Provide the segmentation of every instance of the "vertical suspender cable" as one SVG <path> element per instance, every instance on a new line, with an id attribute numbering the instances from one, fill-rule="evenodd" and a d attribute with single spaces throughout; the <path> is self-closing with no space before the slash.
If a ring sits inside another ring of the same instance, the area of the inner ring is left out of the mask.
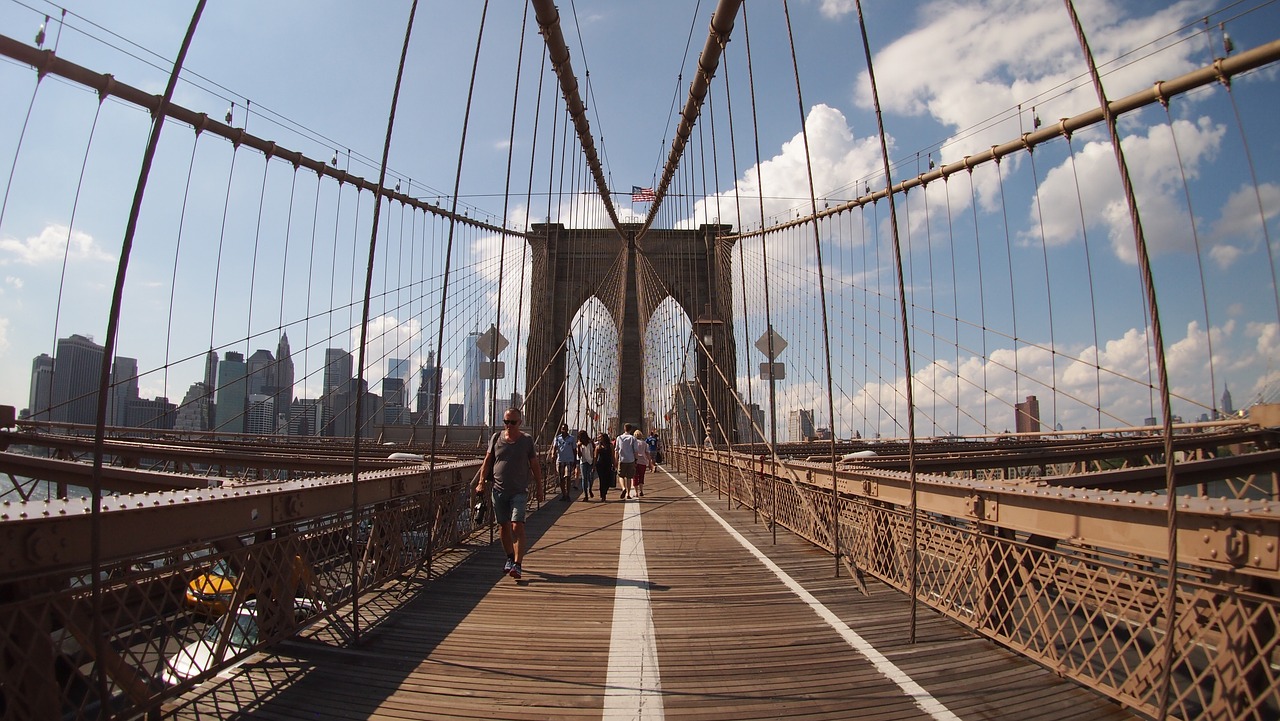
<path id="1" fill-rule="evenodd" d="M 1134 234 L 1135 247 L 1152 327 L 1152 343 L 1157 369 L 1162 418 L 1165 465 L 1167 516 L 1167 584 L 1164 613 L 1168 625 L 1164 640 L 1164 669 L 1161 680 L 1157 719 L 1167 718 L 1172 680 L 1172 668 L 1177 622 L 1177 521 L 1176 476 L 1168 372 L 1154 279 L 1135 192 L 1118 131 L 1116 115 L 1108 102 L 1092 52 L 1072 0 L 1063 0 L 1081 47 L 1111 139 L 1113 150 L 1120 175 Z"/>
<path id="2" fill-rule="evenodd" d="M 353 539 L 357 536 L 359 502 L 358 491 L 361 434 L 363 422 L 363 389 L 370 299 L 376 250 L 379 216 L 382 198 L 380 193 L 374 195 L 374 205 L 363 298 L 360 343 L 357 355 L 356 385 L 352 394 L 355 398 L 353 440 L 353 459 L 351 492 L 352 512 L 350 533 Z M 408 17 L 403 44 L 391 101 L 377 186 L 381 191 L 385 181 L 387 164 L 405 63 L 416 13 L 417 0 L 413 0 Z M 352 625 L 354 637 L 357 643 L 360 637 L 359 614 L 359 592 L 360 578 L 358 574 L 352 579 L 357 588 L 352 598 Z M 360 558 L 356 544 L 352 544 L 352 567 L 357 569 Z M 432 452 L 433 466 L 435 449 L 433 445 Z"/>
<path id="3" fill-rule="evenodd" d="M 96 661 L 93 666 L 94 679 L 100 702 L 105 706 L 109 699 L 105 669 L 101 659 L 107 658 L 106 648 L 108 635 L 103 628 L 101 554 L 101 536 L 102 472 L 105 443 L 105 423 L 110 375 L 121 312 L 123 290 L 139 216 L 149 174 L 179 75 L 205 5 L 205 0 L 198 1 L 175 61 L 163 96 L 155 112 L 122 242 L 109 314 L 99 379 L 91 484 L 91 529 L 90 533 L 91 601 Z"/>
<path id="4" fill-rule="evenodd" d="M 63 294 L 66 287 L 66 274 L 71 246 L 71 235 L 75 227 L 75 221 L 89 156 L 103 104 L 107 96 L 100 92 L 99 99 L 83 158 L 67 230 L 67 241 L 64 248 L 53 326 L 53 342 L 51 355 L 56 356 L 56 352 Z M 44 420 L 52 421 L 52 408 L 54 375 L 51 371 L 48 375 L 48 388 L 47 405 L 44 411 Z M 39 419 L 39 409 L 31 408 L 32 413 Z M 3 217 L 3 208 L 0 208 L 0 224 Z M 15 151 L 14 166 L 17 162 L 17 151 Z M 21 135 L 19 141 L 19 151 L 22 141 Z M 168 360 L 167 347 L 166 349 L 166 364 Z M 24 135 L 26 122 L 24 121 L 23 135 Z M 27 113 L 29 121 L 30 106 Z M 169 307 L 172 307 L 172 295 Z M 34 92 L 32 102 L 34 104 Z"/>
<path id="5" fill-rule="evenodd" d="M 897 279 L 898 307 L 901 316 L 907 417 L 908 449 L 908 468 L 910 489 L 911 537 L 911 553 L 909 567 L 910 623 L 909 642 L 914 643 L 916 639 L 918 540 L 916 457 L 915 417 L 911 355 L 903 274 L 903 267 L 892 181 L 883 118 L 861 0 L 856 0 L 858 20 L 875 111 L 885 179 L 886 196 L 889 203 L 892 238 Z"/>
<path id="6" fill-rule="evenodd" d="M 1218 417 L 1218 405 L 1215 397 L 1216 391 L 1215 368 L 1207 286 L 1205 278 L 1200 239 L 1185 166 L 1183 162 L 1175 128 L 1175 121 L 1170 112 L 1168 98 L 1161 97 L 1161 104 L 1165 110 L 1176 159 L 1177 159 L 1189 218 L 1189 226 L 1196 254 L 1196 265 L 1201 287 L 1201 298 L 1205 321 L 1205 336 L 1207 348 L 1210 389 L 1209 407 L 1213 412 L 1210 418 L 1215 421 Z"/>
<path id="7" fill-rule="evenodd" d="M 830 426 L 830 465 L 832 482 L 831 541 L 836 573 L 839 574 L 840 555 L 839 500 L 835 450 L 836 422 L 834 410 L 833 379 L 831 367 L 830 335 L 822 251 L 811 157 L 807 132 L 806 121 L 788 2 L 783 0 L 783 9 L 786 20 L 801 125 L 802 137 L 804 144 L 815 255 L 817 263 L 826 372 L 828 415 Z M 911 378 L 908 374 L 908 388 Z"/>
<path id="8" fill-rule="evenodd" d="M 524 232 L 528 233 L 532 199 L 532 189 L 536 159 L 536 153 L 541 110 L 541 101 L 546 63 L 540 63 L 539 79 L 535 102 L 534 123 L 530 148 L 530 158 L 525 200 Z M 513 354 L 513 386 L 519 389 L 520 367 L 520 350 L 523 346 L 524 317 L 523 312 L 525 295 L 524 288 L 526 268 L 528 264 L 528 243 L 527 239 L 522 243 L 520 279 L 517 288 L 518 300 L 517 319 L 517 331 Z M 525 376 L 527 385 L 528 371 L 526 367 Z"/>
<path id="9" fill-rule="evenodd" d="M 755 167 L 757 179 L 757 195 L 760 227 L 764 228 L 764 213 L 762 175 L 760 167 L 760 151 L 759 130 L 749 28 L 747 8 L 743 6 L 742 13 L 746 50 L 748 83 L 751 101 L 755 155 Z M 770 482 L 770 521 L 774 541 L 776 544 L 776 497 L 778 456 L 777 451 L 777 419 L 776 382 L 771 373 L 769 383 L 770 428 L 769 451 L 771 463 Z M 767 243 L 762 231 L 761 237 L 762 279 L 764 295 L 766 339 L 770 364 L 775 358 L 773 327 L 772 322 Z"/>
<path id="10" fill-rule="evenodd" d="M 505 277 L 506 246 L 508 235 L 505 231 L 507 224 L 507 216 L 509 208 L 511 175 L 514 151 L 514 138 L 517 115 L 524 42 L 527 25 L 529 2 L 526 0 L 522 20 L 513 94 L 511 120 L 508 143 L 508 152 L 504 185 L 504 201 L 502 219 L 504 231 L 501 235 L 498 268 L 497 317 L 495 325 L 495 333 L 501 333 Z M 495 356 L 491 365 L 492 373 L 490 387 L 491 408 L 485 415 L 486 423 L 491 412 L 504 413 L 506 409 L 496 408 L 497 388 L 497 364 Z M 518 290 L 517 295 L 523 296 Z"/>
<path id="11" fill-rule="evenodd" d="M 444 328 L 448 303 L 448 292 L 451 274 L 451 264 L 457 216 L 458 197 L 470 115 L 489 0 L 485 0 L 481 13 L 461 133 L 455 182 L 452 194 L 441 295 L 436 348 L 438 368 L 443 368 L 443 347 Z M 438 444 L 438 426 L 433 426 L 430 448 L 429 477 L 428 489 L 429 495 L 429 516 L 434 517 L 436 467 Z M 427 553 L 428 573 L 434 551 L 434 546 L 430 538 Z M 439 407 L 439 393 L 437 393 L 437 410 Z"/>

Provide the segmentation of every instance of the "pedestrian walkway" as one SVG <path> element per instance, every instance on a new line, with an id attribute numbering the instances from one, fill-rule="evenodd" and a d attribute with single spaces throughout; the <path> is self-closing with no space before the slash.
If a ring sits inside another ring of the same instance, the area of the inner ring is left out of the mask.
<path id="1" fill-rule="evenodd" d="M 1091 721 L 1134 718 L 1113 704 L 921 607 L 915 644 L 908 643 L 909 605 L 901 594 L 870 579 L 866 596 L 823 554 L 780 530 L 774 546 L 770 530 L 714 494 L 698 493 L 698 483 L 662 468 L 647 477 L 645 499 L 553 502 L 529 518 L 530 547 L 520 582 L 502 575 L 503 555 L 497 543 L 479 550 L 449 573 L 425 583 L 350 649 L 300 639 L 245 667 L 235 680 L 211 690 L 211 683 L 187 695 L 175 718 L 224 718 L 236 711 L 254 719 L 869 719 L 1078 719 Z"/>

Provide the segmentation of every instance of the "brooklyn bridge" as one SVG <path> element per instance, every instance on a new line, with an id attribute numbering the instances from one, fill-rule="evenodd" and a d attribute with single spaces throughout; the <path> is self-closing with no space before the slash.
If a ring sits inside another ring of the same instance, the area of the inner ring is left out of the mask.
<path id="1" fill-rule="evenodd" d="M 166 3 L 162 8 L 7 0 L 0 3 L 0 447 L 0 719 L 665 719 L 1280 719 L 1280 291 L 1274 234 L 1280 231 L 1280 7 L 1273 3 L 975 0 L 899 4 L 856 0 L 396 3 Z M 496 525 L 475 485 L 487 445 L 509 408 L 521 411 L 544 474 L 529 500 L 523 575 L 506 575 Z M 573 469 L 561 480 L 552 442 L 560 425 L 614 439 L 627 425 L 657 438 L 642 495 L 590 492 Z"/>

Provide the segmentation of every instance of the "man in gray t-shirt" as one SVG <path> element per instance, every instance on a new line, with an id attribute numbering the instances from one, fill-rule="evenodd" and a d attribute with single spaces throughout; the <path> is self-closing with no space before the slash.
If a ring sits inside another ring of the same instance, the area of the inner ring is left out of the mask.
<path id="1" fill-rule="evenodd" d="M 500 538 L 508 555 L 503 571 L 519 581 L 522 573 L 521 564 L 526 546 L 524 525 L 530 480 L 534 480 L 536 488 L 542 486 L 541 469 L 533 438 L 520 430 L 521 413 L 518 409 L 512 408 L 504 412 L 504 431 L 493 436 L 481 467 L 480 478 L 475 489 L 478 496 L 490 490 L 495 519 L 500 525 Z"/>

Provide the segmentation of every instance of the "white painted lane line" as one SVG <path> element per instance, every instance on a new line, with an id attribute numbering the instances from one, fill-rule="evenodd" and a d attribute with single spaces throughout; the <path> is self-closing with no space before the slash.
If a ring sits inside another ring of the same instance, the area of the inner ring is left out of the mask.
<path id="1" fill-rule="evenodd" d="M 643 539 L 640 503 L 624 503 L 622 531 L 603 716 L 606 721 L 621 721 L 625 719 L 641 719 L 662 720 L 664 714 L 654 628 L 649 596 L 649 585 Z"/>
<path id="2" fill-rule="evenodd" d="M 856 651 L 866 657 L 881 674 L 896 684 L 924 711 L 939 721 L 961 721 L 957 716 L 915 682 L 903 671 L 851 628 L 737 531 L 688 487 L 663 467 L 663 472 L 677 484 L 726 530 L 734 538 L 772 572 L 822 619 L 826 622 Z"/>

